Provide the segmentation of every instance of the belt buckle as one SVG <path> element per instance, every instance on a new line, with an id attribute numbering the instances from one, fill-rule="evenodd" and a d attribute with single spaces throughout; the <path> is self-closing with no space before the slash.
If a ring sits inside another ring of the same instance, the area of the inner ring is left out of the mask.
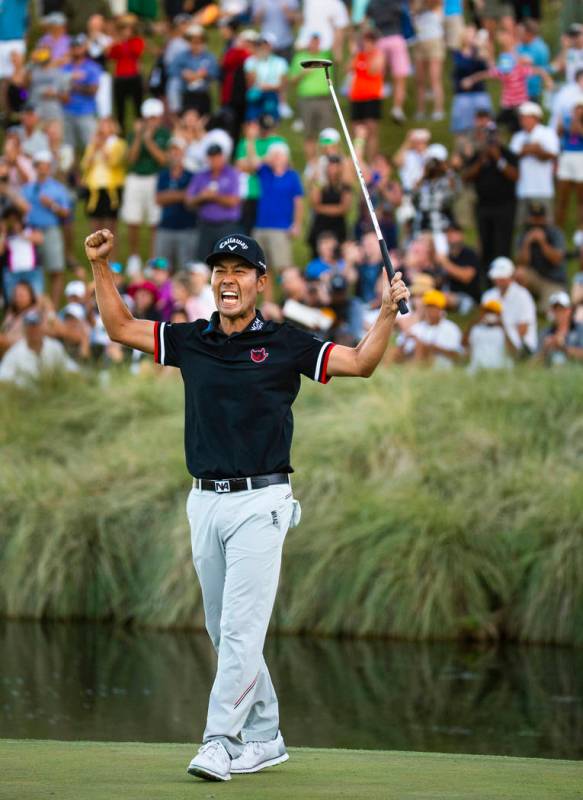
<path id="1" fill-rule="evenodd" d="M 227 493 L 231 491 L 230 482 L 229 480 L 214 480 L 214 491 L 217 493 Z"/>

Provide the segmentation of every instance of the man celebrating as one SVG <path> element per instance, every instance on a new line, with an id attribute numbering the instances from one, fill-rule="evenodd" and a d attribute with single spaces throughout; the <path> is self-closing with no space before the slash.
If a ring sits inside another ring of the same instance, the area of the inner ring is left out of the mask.
<path id="1" fill-rule="evenodd" d="M 371 376 L 386 350 L 400 300 L 409 296 L 398 272 L 390 286 L 385 274 L 382 307 L 375 324 L 355 349 L 321 341 L 291 325 L 265 321 L 255 305 L 267 282 L 265 255 L 255 240 L 238 233 L 219 238 L 206 260 L 212 270 L 211 284 L 217 309 L 208 322 L 200 319 L 192 323 L 159 323 L 133 318 L 117 291 L 108 262 L 113 245 L 113 234 L 101 229 L 85 239 L 86 253 L 93 270 L 100 314 L 111 340 L 151 354 L 159 364 L 179 367 L 185 384 L 185 443 L 187 466 L 194 480 L 187 504 L 195 568 L 201 585 L 207 629 L 218 655 L 217 671 L 209 702 L 207 724 L 201 748 L 188 767 L 188 773 L 210 780 L 230 780 L 231 774 L 250 773 L 284 762 L 288 757 L 279 728 L 278 702 L 262 652 L 276 593 L 284 539 L 289 527 L 298 523 L 301 509 L 292 496 L 290 454 L 293 425 L 291 407 L 300 387 L 300 374 L 325 384 L 334 376 Z"/>

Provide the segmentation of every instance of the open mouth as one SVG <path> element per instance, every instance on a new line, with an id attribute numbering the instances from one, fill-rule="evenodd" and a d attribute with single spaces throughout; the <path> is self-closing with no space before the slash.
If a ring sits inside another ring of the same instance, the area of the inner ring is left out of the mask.
<path id="1" fill-rule="evenodd" d="M 238 302 L 239 298 L 237 292 L 226 290 L 221 292 L 220 297 L 222 305 L 226 307 L 230 307 L 235 306 Z"/>

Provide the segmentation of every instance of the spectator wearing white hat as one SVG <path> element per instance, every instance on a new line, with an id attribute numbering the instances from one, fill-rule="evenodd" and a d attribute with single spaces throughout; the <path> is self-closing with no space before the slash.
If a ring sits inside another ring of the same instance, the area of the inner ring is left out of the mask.
<path id="1" fill-rule="evenodd" d="M 65 258 L 62 223 L 69 215 L 71 208 L 71 201 L 67 187 L 52 177 L 53 157 L 50 151 L 38 151 L 33 159 L 36 172 L 36 180 L 22 187 L 22 195 L 27 205 L 27 225 L 42 232 L 43 240 L 39 247 L 42 266 L 50 280 L 50 295 L 54 306 L 58 305 L 62 291 L 64 280 Z"/>
<path id="2" fill-rule="evenodd" d="M 433 234 L 436 247 L 442 252 L 446 252 L 445 232 L 454 219 L 453 204 L 458 186 L 456 178 L 448 163 L 448 152 L 444 145 L 437 143 L 432 143 L 425 152 L 424 172 L 413 193 L 413 200 L 416 210 L 415 228 L 417 232 L 422 231 L 429 231 Z"/>
<path id="3" fill-rule="evenodd" d="M 393 163 L 398 170 L 404 192 L 410 194 L 413 190 L 423 175 L 427 149 L 431 138 L 431 132 L 424 128 L 415 128 L 408 131 L 401 145 L 393 157 Z"/>
<path id="4" fill-rule="evenodd" d="M 208 266 L 202 262 L 191 262 L 186 265 L 186 269 L 190 276 L 190 294 L 185 304 L 185 309 L 187 313 L 189 321 L 194 321 L 197 319 L 209 319 L 212 314 L 216 309 L 214 295 L 210 285 L 210 276 L 211 272 Z"/>
<path id="5" fill-rule="evenodd" d="M 513 263 L 508 257 L 500 256 L 493 261 L 488 272 L 488 276 L 495 286 L 485 292 L 482 298 L 482 305 L 492 300 L 500 301 L 502 305 L 502 322 L 509 339 L 517 353 L 528 354 L 535 352 L 537 347 L 537 326 L 536 307 L 533 299 L 529 291 L 514 280 L 515 268 Z"/>
<path id="6" fill-rule="evenodd" d="M 141 225 L 147 225 L 151 233 L 149 251 L 153 250 L 155 230 L 160 221 L 161 210 L 156 202 L 157 180 L 160 169 L 166 165 L 168 157 L 167 153 L 171 132 L 163 125 L 164 106 L 161 100 L 154 98 L 148 98 L 141 105 L 141 118 L 134 123 L 134 132 L 128 137 L 129 147 L 127 157 L 129 168 L 125 183 L 121 213 L 121 218 L 128 226 L 128 243 L 130 255 L 127 264 L 128 273 L 133 274 L 141 270 L 141 260 L 139 254 L 139 234 Z"/>
<path id="7" fill-rule="evenodd" d="M 571 301 L 566 291 L 559 291 L 549 296 L 548 311 L 552 324 L 542 333 L 540 343 L 540 352 L 548 366 L 559 366 L 571 361 L 583 362 L 583 324 L 577 323 L 573 317 L 573 311 Z"/>
<path id="8" fill-rule="evenodd" d="M 65 141 L 75 148 L 84 149 L 89 143 L 94 133 L 97 122 L 97 111 L 96 96 L 99 86 L 102 70 L 99 65 L 87 56 L 87 38 L 83 33 L 71 38 L 71 60 L 62 68 L 68 83 L 68 87 L 63 95 L 65 128 Z"/>
<path id="9" fill-rule="evenodd" d="M 551 216 L 553 212 L 554 184 L 554 163 L 560 151 L 559 139 L 555 131 L 542 123 L 542 109 L 538 104 L 529 101 L 520 105 L 518 110 L 521 129 L 512 136 L 509 148 L 519 157 L 519 175 L 516 190 L 518 200 L 516 224 L 519 228 L 525 220 L 529 203 L 535 201 L 542 203 Z"/>
<path id="10" fill-rule="evenodd" d="M 577 224 L 583 228 L 583 91 L 574 99 L 572 107 L 559 123 L 558 131 L 561 144 L 561 152 L 559 158 L 557 174 L 557 194 L 556 223 L 562 227 L 565 223 L 570 197 L 575 192 L 576 202 Z"/>

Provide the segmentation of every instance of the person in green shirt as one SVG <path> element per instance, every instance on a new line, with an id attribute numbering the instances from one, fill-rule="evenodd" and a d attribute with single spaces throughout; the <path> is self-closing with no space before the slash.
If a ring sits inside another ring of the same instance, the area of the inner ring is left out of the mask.
<path id="1" fill-rule="evenodd" d="M 160 99 L 148 98 L 141 105 L 141 118 L 135 121 L 134 131 L 128 138 L 128 147 L 127 160 L 129 166 L 124 188 L 121 217 L 128 227 L 128 242 L 129 256 L 127 264 L 128 273 L 133 274 L 141 270 L 141 260 L 139 254 L 139 235 L 141 225 L 146 224 L 150 230 L 150 257 L 153 250 L 155 230 L 160 220 L 161 210 L 156 201 L 158 172 L 167 164 L 167 154 L 171 133 L 163 124 L 164 105 Z"/>
<path id="2" fill-rule="evenodd" d="M 334 122 L 334 112 L 328 89 L 324 69 L 305 70 L 300 66 L 303 60 L 318 58 L 331 58 L 331 52 L 320 50 L 320 33 L 314 32 L 310 38 L 307 49 L 296 52 L 292 61 L 288 77 L 291 82 L 297 86 L 297 95 L 301 122 L 303 123 L 305 157 L 307 162 L 315 156 L 317 136 L 321 130 L 333 126 Z"/>
<path id="3" fill-rule="evenodd" d="M 244 129 L 245 137 L 239 140 L 235 153 L 235 165 L 241 172 L 245 179 L 241 195 L 243 199 L 241 224 L 245 233 L 249 235 L 255 224 L 257 205 L 260 194 L 260 181 L 255 173 L 255 168 L 248 159 L 248 141 L 250 137 L 254 139 L 257 158 L 263 158 L 272 143 L 283 143 L 288 144 L 287 140 L 274 132 L 276 122 L 273 116 L 264 113 L 257 121 L 250 121 L 246 123 Z"/>

